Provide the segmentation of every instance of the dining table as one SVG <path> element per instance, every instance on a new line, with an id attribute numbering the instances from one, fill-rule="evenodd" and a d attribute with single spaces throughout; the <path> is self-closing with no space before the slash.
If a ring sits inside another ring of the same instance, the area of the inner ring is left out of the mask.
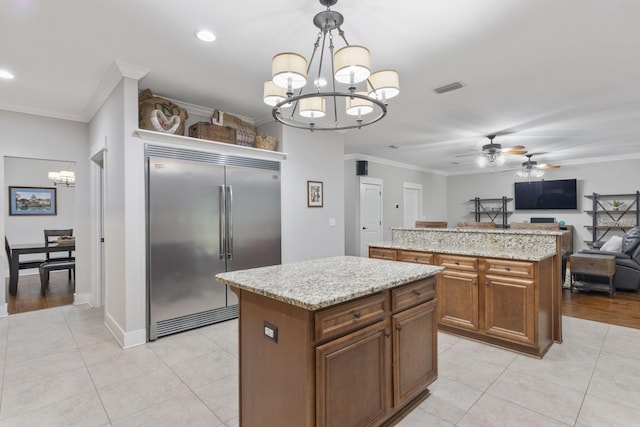
<path id="1" fill-rule="evenodd" d="M 21 267 L 20 262 L 20 255 L 59 252 L 67 252 L 75 250 L 75 241 L 63 244 L 55 243 L 50 243 L 46 246 L 44 242 L 36 243 L 21 243 L 9 245 L 11 253 L 10 274 L 10 284 L 9 289 L 10 295 L 15 296 L 17 292 L 18 278 L 20 269 L 31 268 L 35 268 L 27 263 L 25 263 Z"/>

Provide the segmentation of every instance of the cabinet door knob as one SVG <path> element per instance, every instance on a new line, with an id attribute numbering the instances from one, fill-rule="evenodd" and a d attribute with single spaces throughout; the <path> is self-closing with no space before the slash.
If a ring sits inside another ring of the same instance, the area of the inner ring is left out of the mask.
<path id="1" fill-rule="evenodd" d="M 505 266 L 505 270 L 508 271 L 512 270 L 511 269 L 509 266 Z"/>
<path id="2" fill-rule="evenodd" d="M 476 280 L 474 280 L 470 283 L 474 286 L 478 285 L 477 284 Z"/>
<path id="3" fill-rule="evenodd" d="M 459 265 L 459 261 L 454 261 L 455 266 L 456 265 Z"/>
<path id="4" fill-rule="evenodd" d="M 485 286 L 488 286 L 489 285 L 489 281 L 487 279 L 485 282 Z"/>
<path id="5" fill-rule="evenodd" d="M 361 317 L 361 313 L 359 312 L 354 312 L 354 318 L 359 319 Z"/>
<path id="6" fill-rule="evenodd" d="M 398 332 L 402 330 L 402 327 L 401 326 L 397 326 L 396 329 Z"/>
<path id="7" fill-rule="evenodd" d="M 418 289 L 414 290 L 414 294 L 418 296 L 422 295 L 421 294 L 420 290 L 416 290 Z"/>
<path id="8" fill-rule="evenodd" d="M 386 338 L 390 338 L 391 337 L 391 333 L 384 332 L 386 333 L 384 334 Z"/>

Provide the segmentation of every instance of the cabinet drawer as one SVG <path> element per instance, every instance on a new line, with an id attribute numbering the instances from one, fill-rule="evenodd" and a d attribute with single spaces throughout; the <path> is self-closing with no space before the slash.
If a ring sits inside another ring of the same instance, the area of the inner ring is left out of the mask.
<path id="1" fill-rule="evenodd" d="M 384 318 L 388 308 L 388 293 L 384 292 L 336 306 L 321 310 L 315 313 L 315 339 L 319 340 L 339 335 L 364 326 Z"/>
<path id="2" fill-rule="evenodd" d="M 397 250 L 393 249 L 374 247 L 369 247 L 369 257 L 372 258 L 391 260 L 396 260 L 396 251 Z"/>
<path id="3" fill-rule="evenodd" d="M 526 278 L 534 278 L 534 263 L 532 262 L 507 260 L 493 259 L 486 259 L 486 273 L 489 274 Z"/>
<path id="4" fill-rule="evenodd" d="M 440 257 L 440 265 L 445 267 L 454 269 L 462 271 L 471 271 L 475 272 L 478 271 L 478 259 L 473 257 L 468 257 L 455 255 L 451 255 L 441 254 Z"/>
<path id="5" fill-rule="evenodd" d="M 400 310 L 416 305 L 420 303 L 434 299 L 436 296 L 435 277 L 429 278 L 401 286 L 392 290 L 391 295 L 391 308 L 393 312 Z"/>
<path id="6" fill-rule="evenodd" d="M 433 265 L 433 260 L 434 256 L 432 253 L 428 253 L 419 251 L 414 251 L 398 250 L 397 255 L 397 261 L 400 261 L 416 263 L 427 264 Z"/>

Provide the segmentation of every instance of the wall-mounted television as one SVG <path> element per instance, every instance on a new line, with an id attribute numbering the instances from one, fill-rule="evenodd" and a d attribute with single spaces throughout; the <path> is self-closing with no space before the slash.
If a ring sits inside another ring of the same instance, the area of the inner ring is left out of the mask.
<path id="1" fill-rule="evenodd" d="M 549 180 L 526 182 L 516 182 L 514 188 L 515 210 L 577 210 L 577 179 L 566 179 L 564 180 Z"/>

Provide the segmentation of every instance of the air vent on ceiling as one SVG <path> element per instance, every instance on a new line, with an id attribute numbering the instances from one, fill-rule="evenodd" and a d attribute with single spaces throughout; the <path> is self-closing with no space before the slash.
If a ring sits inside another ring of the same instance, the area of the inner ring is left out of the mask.
<path id="1" fill-rule="evenodd" d="M 463 87 L 462 83 L 458 82 L 454 82 L 434 89 L 435 93 L 441 94 L 455 90 L 459 89 Z"/>

